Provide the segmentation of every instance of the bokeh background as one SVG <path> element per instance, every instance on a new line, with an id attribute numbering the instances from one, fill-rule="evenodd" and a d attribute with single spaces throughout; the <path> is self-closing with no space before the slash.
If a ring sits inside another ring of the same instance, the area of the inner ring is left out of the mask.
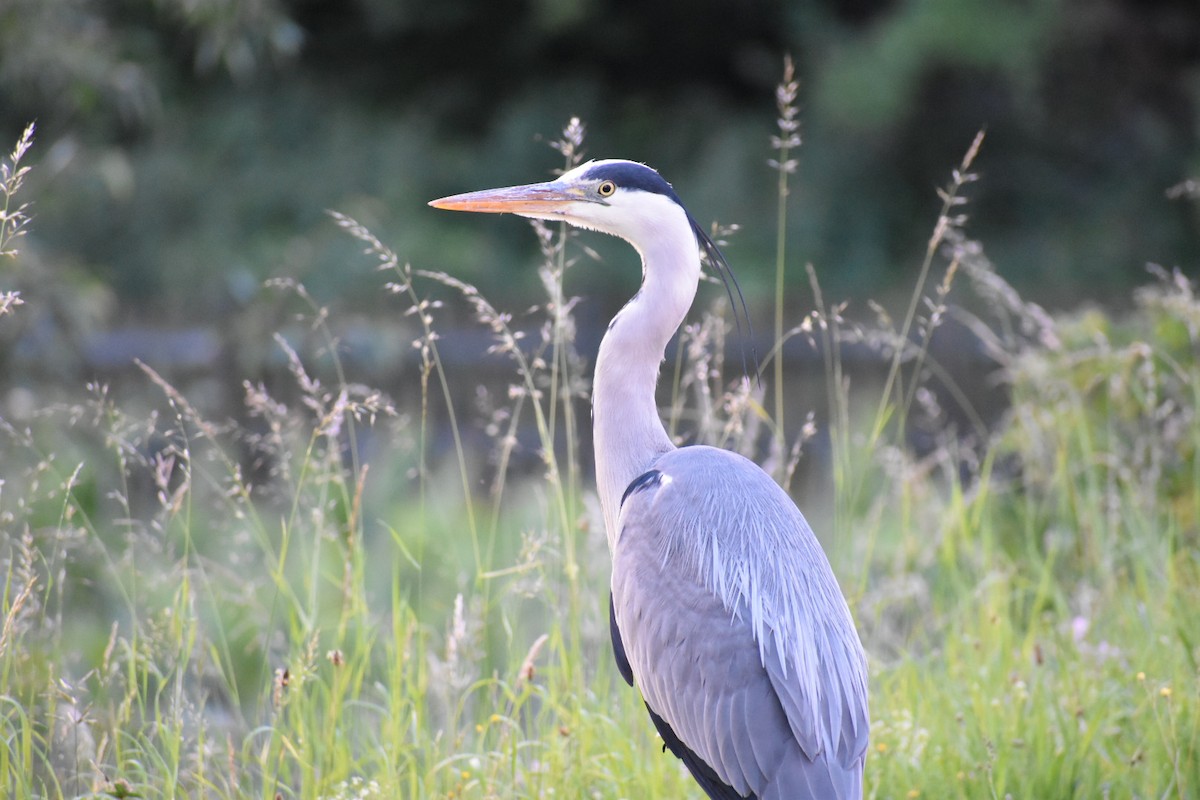
<path id="1" fill-rule="evenodd" d="M 292 277 L 359 326 L 357 358 L 378 375 L 398 353 L 381 342 L 393 310 L 370 261 L 324 214 L 330 208 L 355 216 L 415 267 L 444 269 L 475 283 L 500 307 L 519 307 L 536 285 L 536 239 L 512 220 L 463 218 L 430 210 L 425 201 L 451 192 L 543 179 L 562 161 L 548 146 L 572 115 L 586 121 L 588 155 L 629 157 L 655 166 L 673 182 L 699 220 L 740 224 L 727 250 L 758 317 L 772 304 L 776 196 L 768 140 L 775 128 L 774 90 L 789 52 L 798 66 L 803 141 L 789 209 L 789 303 L 797 320 L 811 303 L 803 263 L 814 263 L 830 296 L 856 303 L 907 296 L 940 203 L 936 193 L 979 129 L 988 131 L 969 205 L 971 235 L 985 242 L 999 272 L 1027 298 L 1057 310 L 1091 302 L 1121 308 L 1151 262 L 1189 270 L 1200 255 L 1200 215 L 1182 182 L 1200 172 L 1200 9 L 1193 0 L 1024 0 L 826 0 L 822 2 L 695 0 L 498 0 L 5 0 L 0 9 L 0 138 L 13 143 L 29 120 L 39 124 L 25 196 L 34 218 L 19 263 L 0 265 L 0 284 L 21 290 L 29 305 L 0 328 L 0 379 L 8 388 L 30 382 L 77 383 L 125 369 L 135 355 L 170 373 L 205 372 L 241 380 L 274 350 L 267 333 L 280 325 L 279 303 L 263 296 L 266 277 Z M 580 319 L 599 325 L 634 287 L 638 271 L 619 244 L 588 240 L 605 257 L 601 268 L 573 272 L 568 290 L 585 297 Z"/>
<path id="2" fill-rule="evenodd" d="M 875 797 L 1185 797 L 1200 784 L 1196 757 L 1200 510 L 1196 270 L 1200 248 L 1200 4 L 1182 0 L 0 0 L 0 161 L 32 120 L 38 124 L 19 195 L 30 224 L 0 258 L 0 691 L 0 789 L 5 796 L 224 797 L 680 797 L 689 790 L 609 658 L 606 545 L 589 474 L 588 362 L 610 316 L 635 289 L 640 271 L 628 245 L 588 232 L 565 238 L 567 303 L 557 303 L 557 259 L 521 219 L 436 212 L 426 202 L 454 192 L 547 179 L 565 160 L 552 146 L 572 117 L 587 123 L 586 155 L 638 159 L 661 169 L 702 224 L 739 225 L 723 248 L 743 287 L 757 336 L 738 342 L 720 286 L 702 286 L 694 325 L 670 351 L 659 400 L 679 442 L 712 441 L 747 452 L 790 483 L 830 556 L 872 661 L 872 748 L 866 775 Z M 787 205 L 783 329 L 811 322 L 814 336 L 793 335 L 759 382 L 739 380 L 738 350 L 765 355 L 775 343 L 778 87 L 789 53 L 796 65 L 801 141 Z M 925 259 L 953 172 L 982 128 L 986 136 L 941 242 L 952 245 Z M 400 259 L 390 272 L 326 212 L 356 218 Z M 465 300 L 451 280 L 475 283 L 492 307 Z M 526 338 L 496 337 L 499 319 Z"/>

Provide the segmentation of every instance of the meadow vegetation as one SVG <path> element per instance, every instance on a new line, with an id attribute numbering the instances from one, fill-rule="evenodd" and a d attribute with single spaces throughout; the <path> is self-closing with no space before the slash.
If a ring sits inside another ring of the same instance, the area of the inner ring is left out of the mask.
<path id="1" fill-rule="evenodd" d="M 217 420 L 147 365 L 139 377 L 159 399 L 131 405 L 110 386 L 92 385 L 82 403 L 37 398 L 22 417 L 0 420 L 0 573 L 0 794 L 7 797 L 630 798 L 699 796 L 677 760 L 663 752 L 636 694 L 619 681 L 608 647 L 606 543 L 588 472 L 588 360 L 576 347 L 570 277 L 590 256 L 570 231 L 537 223 L 544 294 L 535 308 L 508 313 L 453 276 L 414 268 L 349 216 L 333 220 L 360 243 L 413 332 L 415 403 L 401 404 L 357 382 L 340 359 L 338 316 L 291 280 L 272 284 L 292 298 L 301 324 L 274 341 L 291 381 L 282 386 L 245 382 L 243 414 Z M 866 781 L 870 798 L 1186 798 L 1200 795 L 1200 362 L 1200 298 L 1181 272 L 1158 269 L 1120 318 L 1093 309 L 1052 316 L 1015 294 L 970 235 L 964 209 L 980 138 L 947 183 L 909 308 L 894 323 L 882 308 L 863 314 L 823 297 L 812 269 L 813 311 L 801 320 L 778 319 L 759 383 L 725 360 L 728 326 L 720 302 L 693 316 L 664 370 L 661 407 L 680 443 L 711 442 L 755 455 L 790 484 L 800 465 L 825 476 L 797 488 L 853 608 L 870 658 L 872 734 Z M 1011 405 L 995 427 L 953 426 L 929 343 L 944 317 L 980 308 L 969 320 Z M 506 391 L 456 395 L 439 352 L 439 325 L 448 314 L 471 313 L 511 372 Z M 827 385 L 829 401 L 819 414 L 789 406 L 793 426 L 778 425 L 787 398 L 771 400 L 779 344 L 798 335 L 818 345 L 825 367 L 804 379 Z M 847 343 L 870 346 L 887 369 L 881 386 L 851 382 L 839 356 Z M 567 167 L 579 161 L 583 127 L 573 122 L 556 145 Z M 786 124 L 780 131 L 779 203 L 786 203 L 791 142 Z M 0 270 L 19 267 L 20 254 L 7 236 Z M 932 430 L 934 445 L 914 450 L 909 433 Z"/>

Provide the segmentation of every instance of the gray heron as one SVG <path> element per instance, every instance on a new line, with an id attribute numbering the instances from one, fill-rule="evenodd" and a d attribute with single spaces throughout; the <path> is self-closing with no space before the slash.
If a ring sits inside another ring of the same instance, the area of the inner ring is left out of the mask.
<path id="1" fill-rule="evenodd" d="M 666 346 L 693 303 L 701 273 L 701 249 L 724 280 L 733 276 L 718 248 L 688 213 L 669 183 L 650 167 L 624 160 L 590 161 L 549 182 L 472 192 L 430 202 L 440 209 L 515 214 L 540 220 L 558 220 L 625 239 L 641 254 L 643 273 L 641 288 L 611 321 L 596 358 L 592 396 L 596 479 L 612 561 L 610 624 L 615 658 L 624 681 L 637 688 L 664 743 L 685 765 L 710 798 L 776 800 L 860 798 L 869 730 L 866 658 L 849 610 L 827 558 L 795 502 L 760 467 L 740 455 L 711 446 L 674 446 L 655 406 L 655 389 Z"/>

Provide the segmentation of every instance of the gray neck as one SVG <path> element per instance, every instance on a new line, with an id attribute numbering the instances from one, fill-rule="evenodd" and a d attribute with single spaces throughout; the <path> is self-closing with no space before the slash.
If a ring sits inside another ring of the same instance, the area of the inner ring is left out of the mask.
<path id="1" fill-rule="evenodd" d="M 647 470 L 664 453 L 674 449 L 659 416 L 654 391 L 667 344 L 683 320 L 694 298 L 700 274 L 698 247 L 686 215 L 680 210 L 677 220 L 656 230 L 651 242 L 634 242 L 643 257 L 643 276 L 641 291 L 616 315 L 598 350 L 593 390 L 593 425 L 597 483 L 610 549 L 618 538 L 617 522 L 622 494 L 632 480 Z"/>

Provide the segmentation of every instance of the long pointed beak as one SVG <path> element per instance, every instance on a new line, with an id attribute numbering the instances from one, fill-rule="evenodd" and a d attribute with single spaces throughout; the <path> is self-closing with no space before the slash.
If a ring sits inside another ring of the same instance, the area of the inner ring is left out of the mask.
<path id="1" fill-rule="evenodd" d="M 487 213 L 510 213 L 534 216 L 554 216 L 564 214 L 571 203 L 586 199 L 581 189 L 556 182 L 542 183 L 484 190 L 455 195 L 430 201 L 428 205 L 440 209 Z"/>

